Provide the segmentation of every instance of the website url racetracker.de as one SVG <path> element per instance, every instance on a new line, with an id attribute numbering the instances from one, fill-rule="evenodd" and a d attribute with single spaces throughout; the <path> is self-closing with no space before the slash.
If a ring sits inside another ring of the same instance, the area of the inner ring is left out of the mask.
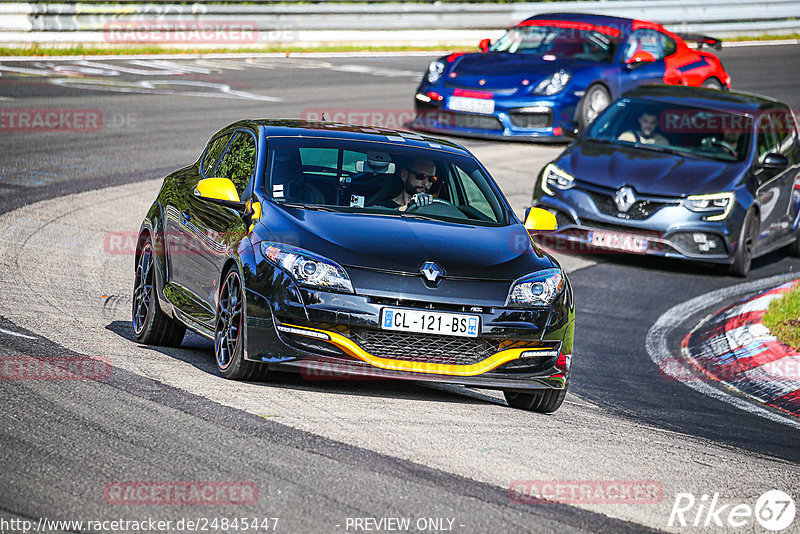
<path id="1" fill-rule="evenodd" d="M 65 532 L 96 532 L 100 533 L 123 532 L 168 532 L 172 533 L 191 532 L 275 532 L 279 521 L 277 517 L 194 517 L 169 520 L 149 519 L 139 520 L 118 519 L 108 520 L 52 520 L 48 518 L 41 518 L 37 521 L 21 519 L 0 519 L 0 534 L 15 534 Z"/>

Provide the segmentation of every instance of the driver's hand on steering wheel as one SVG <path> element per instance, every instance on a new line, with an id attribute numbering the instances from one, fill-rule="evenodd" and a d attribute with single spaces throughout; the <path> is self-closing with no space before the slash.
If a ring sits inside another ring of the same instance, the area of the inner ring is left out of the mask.
<path id="1" fill-rule="evenodd" d="M 412 196 L 409 202 L 409 206 L 411 205 L 415 205 L 418 207 L 422 207 L 428 205 L 432 203 L 434 199 L 433 195 L 426 193 L 417 193 Z"/>

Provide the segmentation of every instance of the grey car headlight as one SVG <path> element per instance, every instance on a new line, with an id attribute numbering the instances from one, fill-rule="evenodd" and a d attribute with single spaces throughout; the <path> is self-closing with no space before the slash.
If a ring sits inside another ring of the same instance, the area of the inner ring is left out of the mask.
<path id="1" fill-rule="evenodd" d="M 735 195 L 732 191 L 719 193 L 702 195 L 692 195 L 683 200 L 683 206 L 694 212 L 705 213 L 710 214 L 703 218 L 708 221 L 716 221 L 725 219 L 731 212 L 735 203 Z"/>
<path id="2" fill-rule="evenodd" d="M 430 63 L 427 74 L 426 73 L 426 78 L 429 83 L 437 83 L 441 76 L 444 71 L 445 66 L 442 61 L 437 60 Z"/>
<path id="3" fill-rule="evenodd" d="M 321 289 L 353 293 L 353 288 L 348 276 L 342 267 L 333 261 L 306 250 L 276 242 L 261 242 L 261 252 L 267 260 L 288 272 L 300 285 L 316 287 Z"/>
<path id="4" fill-rule="evenodd" d="M 559 168 L 555 164 L 551 163 L 544 168 L 542 175 L 542 181 L 541 186 L 545 193 L 552 196 L 555 195 L 554 189 L 565 190 L 572 188 L 574 185 L 574 177 Z"/>
<path id="5" fill-rule="evenodd" d="M 513 283 L 506 302 L 506 306 L 522 307 L 541 306 L 550 306 L 562 292 L 565 286 L 565 276 L 560 269 L 546 269 L 524 276 Z"/>
<path id="6" fill-rule="evenodd" d="M 543 95 L 552 95 L 561 92 L 567 85 L 571 78 L 571 73 L 563 69 L 544 79 L 534 88 L 533 93 Z"/>

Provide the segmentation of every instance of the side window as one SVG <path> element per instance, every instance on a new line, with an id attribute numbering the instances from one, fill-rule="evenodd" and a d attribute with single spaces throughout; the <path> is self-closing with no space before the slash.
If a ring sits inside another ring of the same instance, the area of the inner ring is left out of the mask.
<path id="1" fill-rule="evenodd" d="M 677 44 L 674 39 L 666 35 L 659 32 L 659 34 L 662 44 L 662 49 L 663 57 L 669 56 L 673 54 L 677 51 Z"/>
<path id="2" fill-rule="evenodd" d="M 770 119 L 770 114 L 761 114 L 758 120 L 757 126 L 756 147 L 759 162 L 763 162 L 764 157 L 769 153 L 774 151 L 777 145 L 776 140 Z"/>
<path id="3" fill-rule="evenodd" d="M 202 164 L 202 169 L 204 177 L 210 177 L 219 158 L 231 137 L 231 134 L 225 134 L 211 141 L 207 147 Z"/>
<path id="4" fill-rule="evenodd" d="M 255 170 L 256 144 L 255 139 L 252 135 L 242 132 L 238 132 L 222 158 L 215 172 L 216 176 L 228 178 L 233 181 L 240 196 L 245 190 L 250 179 L 253 175 Z"/>
<path id="5" fill-rule="evenodd" d="M 796 138 L 796 128 L 794 119 L 790 111 L 785 108 L 780 108 L 773 113 L 772 119 L 778 143 L 779 150 L 783 153 L 790 149 L 794 145 Z"/>
<path id="6" fill-rule="evenodd" d="M 651 29 L 641 29 L 633 32 L 626 42 L 623 59 L 626 61 L 630 60 L 637 52 L 643 51 L 651 53 L 657 61 L 662 59 L 667 55 L 674 53 L 677 47 L 676 43 L 672 39 L 658 31 Z"/>
<path id="7" fill-rule="evenodd" d="M 454 166 L 461 183 L 466 200 L 467 205 L 485 217 L 485 220 L 497 221 L 496 216 L 486 196 L 475 182 L 472 176 L 458 166 Z"/>

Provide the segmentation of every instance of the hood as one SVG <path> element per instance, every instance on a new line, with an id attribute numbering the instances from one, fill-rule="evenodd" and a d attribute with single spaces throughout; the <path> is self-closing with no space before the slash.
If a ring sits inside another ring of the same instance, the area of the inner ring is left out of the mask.
<path id="1" fill-rule="evenodd" d="M 586 66 L 587 61 L 562 59 L 555 61 L 546 61 L 540 56 L 502 52 L 489 52 L 465 54 L 457 58 L 450 72 L 455 73 L 455 77 L 449 77 L 445 80 L 454 85 L 487 90 L 529 87 L 535 87 L 543 79 L 563 69 L 575 75 L 575 71 Z M 480 84 L 480 80 L 485 80 L 485 84 Z M 527 80 L 527 85 L 522 83 Z"/>
<path id="2" fill-rule="evenodd" d="M 434 261 L 444 269 L 446 276 L 484 279 L 513 280 L 528 273 L 555 266 L 548 256 L 531 246 L 525 229 L 521 224 L 499 227 L 470 226 L 420 219 L 391 216 L 366 215 L 317 211 L 270 204 L 261 220 L 271 232 L 276 240 L 320 254 L 345 266 L 418 274 L 420 266 L 426 261 Z"/>
<path id="3" fill-rule="evenodd" d="M 649 195 L 681 197 L 696 194 L 704 194 L 732 190 L 747 167 L 746 163 L 732 163 L 688 157 L 615 144 L 603 144 L 584 139 L 571 146 L 557 161 L 557 165 L 578 180 L 613 189 L 617 189 L 625 185 L 632 187 L 639 193 Z"/>

